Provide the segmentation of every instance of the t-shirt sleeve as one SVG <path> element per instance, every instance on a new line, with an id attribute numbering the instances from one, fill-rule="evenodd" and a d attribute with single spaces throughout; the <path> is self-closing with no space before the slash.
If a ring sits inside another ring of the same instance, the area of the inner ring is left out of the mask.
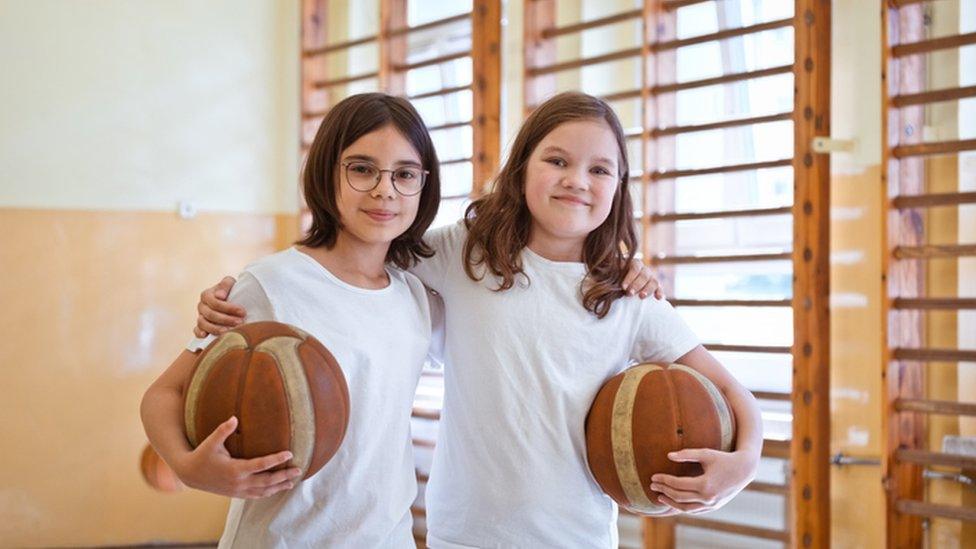
<path id="1" fill-rule="evenodd" d="M 245 322 L 254 322 L 270 320 L 275 320 L 274 310 L 271 303 L 259 281 L 251 273 L 244 271 L 239 276 L 230 293 L 228 300 L 235 304 L 243 306 L 246 312 Z M 204 338 L 194 338 L 187 344 L 186 349 L 193 352 L 203 349 L 215 339 L 215 335 L 209 335 Z"/>
<path id="2" fill-rule="evenodd" d="M 651 298 L 642 300 L 640 310 L 639 326 L 634 342 L 631 359 L 638 362 L 672 363 L 699 345 L 698 338 L 684 320 L 667 301 Z"/>
<path id="3" fill-rule="evenodd" d="M 427 258 L 421 258 L 419 262 L 407 271 L 418 277 L 427 287 L 439 292 L 443 291 L 443 285 L 446 275 L 450 268 L 460 268 L 460 257 L 466 232 L 460 220 L 457 223 L 429 230 L 424 234 L 424 240 L 434 251 L 434 256 Z M 451 263 L 456 261 L 456 265 Z"/>

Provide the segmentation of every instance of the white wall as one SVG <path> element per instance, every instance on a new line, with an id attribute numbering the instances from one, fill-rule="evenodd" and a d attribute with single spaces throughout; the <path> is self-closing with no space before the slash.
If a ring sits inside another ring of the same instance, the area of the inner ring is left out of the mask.
<path id="1" fill-rule="evenodd" d="M 299 28 L 298 1 L 252 0 L 177 1 L 173 0 L 0 0 L 0 66 L 3 70 L 0 97 L 0 207 L 129 210 L 170 210 L 181 200 L 193 200 L 201 210 L 270 213 L 295 211 L 298 166 Z"/>

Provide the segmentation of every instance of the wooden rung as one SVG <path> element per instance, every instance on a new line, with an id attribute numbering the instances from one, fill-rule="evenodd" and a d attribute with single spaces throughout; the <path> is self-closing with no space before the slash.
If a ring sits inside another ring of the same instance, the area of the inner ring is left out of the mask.
<path id="1" fill-rule="evenodd" d="M 892 207 L 899 209 L 942 206 L 954 206 L 962 204 L 969 204 L 976 203 L 976 191 L 971 192 L 939 193 L 905 196 L 899 196 L 892 199 L 891 203 Z"/>
<path id="2" fill-rule="evenodd" d="M 764 539 L 779 541 L 786 543 L 790 542 L 790 534 L 785 531 L 746 525 L 697 517 L 688 515 L 678 515 L 673 518 L 679 525 L 723 532 Z"/>
<path id="3" fill-rule="evenodd" d="M 412 417 L 420 419 L 433 420 L 440 420 L 440 410 L 413 407 L 412 412 Z"/>
<path id="4" fill-rule="evenodd" d="M 897 259 L 922 259 L 963 257 L 976 255 L 976 244 L 958 244 L 954 245 L 934 245 L 912 246 L 899 246 L 894 248 L 893 253 L 893 257 Z"/>
<path id="5" fill-rule="evenodd" d="M 931 503 L 913 500 L 897 500 L 895 506 L 897 511 L 904 514 L 960 520 L 971 522 L 976 522 L 976 508 L 970 507 L 963 507 Z"/>
<path id="6" fill-rule="evenodd" d="M 441 89 L 436 91 L 421 93 L 406 97 L 411 100 L 416 100 L 447 95 L 467 91 L 472 89 L 471 84 L 467 85 Z"/>
<path id="7" fill-rule="evenodd" d="M 378 78 L 379 74 L 377 71 L 370 73 L 355 75 L 337 79 L 316 81 L 312 82 L 312 87 L 319 89 L 328 87 L 332 87 L 373 78 Z"/>
<path id="8" fill-rule="evenodd" d="M 911 43 L 897 45 L 891 48 L 891 56 L 898 57 L 927 53 L 940 50 L 959 47 L 976 44 L 976 32 L 964 34 L 942 37 Z"/>
<path id="9" fill-rule="evenodd" d="M 961 87 L 929 91 L 912 94 L 895 95 L 890 98 L 892 106 L 898 108 L 915 105 L 954 100 L 972 97 L 976 97 L 976 86 L 968 86 L 966 87 Z"/>
<path id="10" fill-rule="evenodd" d="M 623 100 L 628 99 L 641 98 L 641 92 L 640 88 L 635 90 L 628 90 L 620 92 L 617 92 L 600 96 L 600 98 L 607 102 L 611 102 Z"/>
<path id="11" fill-rule="evenodd" d="M 758 399 L 764 400 L 783 401 L 792 401 L 792 394 L 790 393 L 777 392 L 763 391 L 752 391 L 753 396 Z"/>
<path id="12" fill-rule="evenodd" d="M 976 298 L 896 298 L 891 301 L 891 308 L 895 309 L 912 310 L 945 310 L 976 309 Z"/>
<path id="13" fill-rule="evenodd" d="M 718 344 L 704 343 L 703 346 L 710 351 L 735 352 L 770 353 L 771 354 L 791 354 L 792 348 L 788 346 L 764 346 L 746 345 L 724 344 Z"/>
<path id="14" fill-rule="evenodd" d="M 467 158 L 462 158 L 449 160 L 445 160 L 440 162 L 440 166 L 444 166 L 448 165 L 464 163 L 468 162 L 472 162 L 472 157 L 465 157 Z"/>
<path id="15" fill-rule="evenodd" d="M 744 490 L 748 491 L 784 495 L 789 495 L 789 485 L 783 484 L 755 481 L 754 481 L 745 486 Z"/>
<path id="16" fill-rule="evenodd" d="M 959 140 L 939 142 L 934 142 L 905 145 L 900 145 L 891 149 L 891 154 L 896 158 L 950 154 L 965 151 L 976 150 L 976 139 L 968 139 L 966 140 Z"/>
<path id="17" fill-rule="evenodd" d="M 416 472 L 416 477 L 418 482 L 425 483 L 429 481 L 429 475 L 423 473 L 416 469 L 415 474 Z"/>
<path id="18" fill-rule="evenodd" d="M 437 20 L 411 27 L 405 27 L 391 30 L 385 35 L 388 37 L 396 37 L 407 34 L 423 31 L 442 26 L 466 20 L 471 18 L 471 12 L 465 13 Z"/>
<path id="19" fill-rule="evenodd" d="M 526 72 L 530 76 L 536 76 L 578 68 L 628 58 L 636 58 L 640 56 L 643 51 L 638 47 L 609 53 L 603 55 L 569 61 L 541 67 L 531 68 Z"/>
<path id="20" fill-rule="evenodd" d="M 431 126 L 427 128 L 428 132 L 432 132 L 439 131 L 467 126 L 471 126 L 472 122 L 471 119 L 467 121 L 463 121 L 444 124 L 436 126 Z"/>
<path id="21" fill-rule="evenodd" d="M 792 213 L 792 206 L 786 206 L 782 207 L 741 210 L 731 210 L 708 212 L 656 214 L 651 214 L 650 219 L 652 223 L 723 218 L 748 217 L 757 217 L 790 214 Z"/>
<path id="22" fill-rule="evenodd" d="M 547 39 L 568 34 L 578 33 L 583 31 L 632 19 L 638 19 L 642 17 L 643 13 L 643 9 L 635 9 L 600 18 L 560 27 L 544 29 L 541 34 L 543 39 Z"/>
<path id="23" fill-rule="evenodd" d="M 425 509 L 422 508 L 414 505 L 410 507 L 411 514 L 415 517 L 426 517 L 426 513 Z"/>
<path id="24" fill-rule="evenodd" d="M 740 73 L 730 74 L 717 77 L 685 82 L 655 86 L 651 91 L 652 95 L 657 95 L 695 88 L 736 82 L 789 73 L 793 71 L 793 64 Z"/>
<path id="25" fill-rule="evenodd" d="M 764 457 L 769 457 L 783 459 L 790 459 L 790 441 L 786 440 L 780 440 L 764 439 L 761 455 Z"/>
<path id="26" fill-rule="evenodd" d="M 652 179 L 659 180 L 674 179 L 680 177 L 687 177 L 723 173 L 728 173 L 779 167 L 792 166 L 793 159 L 782 159 L 778 160 L 741 164 L 698 169 L 675 170 L 663 172 L 655 172 L 651 174 Z"/>
<path id="27" fill-rule="evenodd" d="M 650 132 L 650 136 L 655 138 L 672 135 L 697 132 L 759 124 L 787 120 L 792 120 L 793 111 L 776 114 L 730 120 L 706 124 L 682 126 L 677 126 L 655 129 Z M 644 134 L 638 134 L 639 137 Z"/>
<path id="28" fill-rule="evenodd" d="M 929 414 L 948 415 L 971 416 L 976 416 L 976 403 L 971 403 L 952 401 L 946 401 L 919 399 L 905 399 L 899 398 L 894 401 L 893 405 L 896 410 L 902 412 L 916 412 Z"/>
<path id="29" fill-rule="evenodd" d="M 443 378 L 444 376 L 443 371 L 422 371 L 421 377 L 436 378 Z"/>
<path id="30" fill-rule="evenodd" d="M 895 456 L 896 460 L 901 462 L 932 466 L 939 466 L 950 467 L 967 470 L 976 470 L 976 457 L 913 449 L 900 449 L 895 452 Z"/>
<path id="31" fill-rule="evenodd" d="M 788 307 L 792 306 L 792 299 L 766 300 L 707 300 L 685 299 L 672 298 L 667 300 L 675 307 L 701 306 L 714 307 Z"/>
<path id="32" fill-rule="evenodd" d="M 663 0 L 662 7 L 666 10 L 676 10 L 680 8 L 693 5 L 707 2 L 712 0 Z"/>
<path id="33" fill-rule="evenodd" d="M 891 7 L 898 8 L 909 5 L 932 1 L 930 0 L 888 0 L 888 5 Z"/>
<path id="34" fill-rule="evenodd" d="M 412 440 L 413 445 L 418 447 L 435 448 L 436 441 L 429 439 L 425 439 L 414 437 Z"/>
<path id="35" fill-rule="evenodd" d="M 441 56 L 425 60 L 407 64 L 399 64 L 393 66 L 393 70 L 400 72 L 404 72 L 429 66 L 436 65 L 471 56 L 470 50 Z"/>
<path id="36" fill-rule="evenodd" d="M 896 348 L 891 350 L 891 357 L 896 360 L 909 361 L 936 362 L 957 362 L 961 361 L 970 362 L 976 362 L 976 350 L 946 349 L 924 348 Z"/>
<path id="37" fill-rule="evenodd" d="M 659 265 L 664 264 L 687 264 L 710 263 L 740 262 L 757 261 L 767 261 L 788 259 L 792 259 L 792 252 L 783 252 L 748 254 L 718 255 L 710 256 L 703 255 L 699 256 L 657 256 L 649 258 L 651 263 Z"/>
<path id="38" fill-rule="evenodd" d="M 328 45 L 321 47 L 307 50 L 303 52 L 303 57 L 308 58 L 322 55 L 337 51 L 348 49 L 353 47 L 370 43 L 376 41 L 378 38 L 377 34 L 365 37 L 351 40 L 339 43 Z"/>
<path id="39" fill-rule="evenodd" d="M 722 40 L 766 31 L 784 27 L 791 27 L 795 21 L 792 17 L 778 20 L 761 23 L 749 26 L 723 30 L 713 33 L 686 38 L 651 44 L 651 51 L 656 53 L 696 44 Z"/>

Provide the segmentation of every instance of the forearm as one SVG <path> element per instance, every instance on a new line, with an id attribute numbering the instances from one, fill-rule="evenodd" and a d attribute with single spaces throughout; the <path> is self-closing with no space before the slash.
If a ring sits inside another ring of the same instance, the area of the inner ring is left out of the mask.
<path id="1" fill-rule="evenodd" d="M 192 449 L 186 437 L 183 426 L 183 396 L 180 391 L 170 387 L 162 387 L 152 386 L 145 394 L 142 400 L 140 411 L 145 432 L 151 444 L 168 465 L 170 465 L 179 476 L 182 460 Z"/>
<path id="2" fill-rule="evenodd" d="M 720 388 L 728 400 L 733 413 L 736 419 L 736 443 L 735 448 L 737 452 L 743 452 L 753 456 L 757 464 L 761 454 L 763 442 L 761 413 L 757 402 L 754 396 L 740 384 L 736 382 Z"/>

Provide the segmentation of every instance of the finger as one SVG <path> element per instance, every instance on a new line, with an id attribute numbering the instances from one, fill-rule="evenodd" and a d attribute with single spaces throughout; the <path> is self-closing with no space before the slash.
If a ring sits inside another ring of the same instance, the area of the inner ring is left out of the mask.
<path id="1" fill-rule="evenodd" d="M 226 440 L 235 430 L 238 424 L 238 420 L 235 415 L 231 417 L 219 425 L 200 443 L 199 447 L 214 448 L 224 448 L 224 444 Z"/>
<path id="2" fill-rule="evenodd" d="M 220 326 L 212 323 L 205 319 L 202 315 L 198 315 L 197 323 L 197 327 L 201 330 L 205 331 L 207 334 L 218 335 L 222 334 L 228 330 L 228 328 L 224 326 Z"/>
<path id="3" fill-rule="evenodd" d="M 289 490 L 294 487 L 294 481 L 284 481 L 282 482 L 271 486 L 260 488 L 250 488 L 244 492 L 244 497 L 247 499 L 255 499 L 267 497 L 283 491 Z"/>
<path id="4" fill-rule="evenodd" d="M 284 463 L 292 459 L 292 453 L 288 451 L 285 451 L 246 460 L 245 461 L 243 468 L 247 473 L 252 474 L 266 471 Z"/>
<path id="5" fill-rule="evenodd" d="M 220 291 L 219 286 L 206 289 L 200 294 L 200 302 L 210 308 L 220 312 L 234 316 L 244 317 L 246 313 L 245 309 L 239 305 L 227 301 L 227 296 L 229 292 Z"/>
<path id="6" fill-rule="evenodd" d="M 660 286 L 654 291 L 654 297 L 659 300 L 660 300 L 664 299 L 664 295 L 663 290 Z"/>
<path id="7" fill-rule="evenodd" d="M 200 328 L 196 326 L 193 329 L 193 333 L 196 338 L 204 338 L 208 336 L 209 334 Z"/>
<path id="8" fill-rule="evenodd" d="M 270 472 L 258 473 L 251 476 L 247 482 L 247 486 L 255 488 L 262 488 L 275 485 L 287 481 L 295 481 L 302 476 L 301 468 L 293 467 L 291 468 Z"/>
<path id="9" fill-rule="evenodd" d="M 672 488 L 685 491 L 696 492 L 700 492 L 701 482 L 700 477 L 681 477 L 660 473 L 653 475 L 651 479 L 653 483 L 666 485 Z"/>
<path id="10" fill-rule="evenodd" d="M 704 497 L 698 493 L 689 491 L 677 490 L 666 485 L 658 483 L 651 483 L 651 489 L 658 492 L 659 492 L 668 497 L 672 500 L 681 503 L 705 503 Z"/>
<path id="11" fill-rule="evenodd" d="M 226 299 L 235 283 L 236 283 L 236 278 L 229 276 L 224 276 L 221 280 L 214 288 L 216 296 L 221 299 Z"/>
<path id="12" fill-rule="evenodd" d="M 685 449 L 668 453 L 668 458 L 673 461 L 678 462 L 696 462 L 704 464 L 712 461 L 714 450 L 703 448 L 696 448 L 694 449 Z"/>
<path id="13" fill-rule="evenodd" d="M 660 503 L 665 504 L 675 509 L 685 512 L 690 512 L 705 509 L 704 505 L 700 503 L 683 503 L 677 502 L 665 495 L 659 495 L 658 499 Z"/>
<path id="14" fill-rule="evenodd" d="M 223 326 L 237 326 L 243 322 L 243 318 L 223 313 L 209 307 L 202 303 L 198 303 L 198 312 L 211 323 Z"/>

